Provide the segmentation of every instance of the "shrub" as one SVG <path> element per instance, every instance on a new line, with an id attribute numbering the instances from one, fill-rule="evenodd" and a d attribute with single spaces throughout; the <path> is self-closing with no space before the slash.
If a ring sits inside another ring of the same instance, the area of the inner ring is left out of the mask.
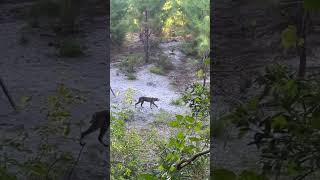
<path id="1" fill-rule="evenodd" d="M 110 156 L 111 164 L 111 179 L 137 179 L 136 177 L 141 173 L 148 171 L 150 167 L 145 164 L 150 164 L 155 160 L 149 158 L 151 149 L 156 147 L 154 143 L 157 137 L 152 131 L 143 132 L 133 128 L 127 129 L 125 122 L 125 119 L 127 119 L 126 110 L 123 109 L 118 112 L 111 111 L 111 120 L 112 122 L 110 126 L 111 138 L 110 136 L 111 144 Z"/>
<path id="2" fill-rule="evenodd" d="M 173 69 L 173 65 L 169 58 L 168 57 L 164 55 L 160 55 L 158 61 L 157 59 L 156 64 L 160 67 L 165 71 L 167 72 Z"/>
<path id="3" fill-rule="evenodd" d="M 141 63 L 142 65 L 143 60 L 143 56 L 139 54 L 131 54 L 127 56 L 122 59 L 120 65 L 120 70 L 127 74 L 132 73 L 134 73 L 137 66 L 138 67 Z"/>
<path id="4" fill-rule="evenodd" d="M 130 80 L 136 80 L 136 76 L 132 73 L 128 73 L 127 75 L 127 79 Z"/>
<path id="5" fill-rule="evenodd" d="M 161 67 L 156 66 L 152 66 L 150 69 L 150 72 L 156 74 L 161 75 L 165 75 L 166 74 L 163 68 Z"/>
<path id="6" fill-rule="evenodd" d="M 278 65 L 276 66 L 268 67 L 265 74 L 256 80 L 263 88 L 262 93 L 258 96 L 253 98 L 246 104 L 241 105 L 223 119 L 233 123 L 239 130 L 241 137 L 249 132 L 254 134 L 249 145 L 255 145 L 260 152 L 263 173 L 278 174 L 280 180 L 284 176 L 291 177 L 288 179 L 305 179 L 320 172 L 320 165 L 319 161 L 320 151 L 320 146 L 318 142 L 320 141 L 320 110 L 319 106 L 320 94 L 320 88 L 319 79 L 313 78 L 303 80 L 297 79 L 295 74 L 289 71 L 283 66 Z"/>
<path id="7" fill-rule="evenodd" d="M 81 46 L 80 46 L 79 42 L 77 42 L 73 40 L 66 40 L 61 43 L 59 53 L 62 57 L 78 57 L 84 55 L 84 53 Z"/>
<path id="8" fill-rule="evenodd" d="M 119 45 L 121 45 L 125 39 L 126 35 L 126 29 L 127 27 L 125 23 L 121 22 L 121 23 L 114 25 L 116 26 L 111 26 L 110 29 L 110 39 L 115 43 Z"/>
<path id="9" fill-rule="evenodd" d="M 194 56 L 198 54 L 196 53 L 198 53 L 196 47 L 195 49 L 196 45 L 196 41 L 186 41 L 182 44 L 181 49 L 181 51 L 186 55 Z"/>
<path id="10" fill-rule="evenodd" d="M 155 60 L 156 64 L 150 68 L 150 72 L 161 75 L 164 75 L 168 73 L 169 71 L 173 69 L 173 65 L 169 58 L 167 56 L 163 55 L 158 55 L 160 56 L 156 59 Z"/>

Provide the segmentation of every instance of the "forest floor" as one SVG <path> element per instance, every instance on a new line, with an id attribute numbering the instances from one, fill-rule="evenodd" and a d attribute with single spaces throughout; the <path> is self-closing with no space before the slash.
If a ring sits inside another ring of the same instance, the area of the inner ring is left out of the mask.
<path id="1" fill-rule="evenodd" d="M 111 68 L 110 77 L 111 87 L 116 94 L 116 98 L 111 94 L 111 104 L 117 105 L 121 107 L 127 107 L 135 112 L 133 120 L 128 121 L 128 126 L 140 129 L 144 127 L 147 128 L 149 124 L 154 122 L 156 114 L 163 112 L 170 114 L 184 114 L 190 111 L 186 106 L 180 106 L 172 105 L 170 101 L 178 99 L 181 95 L 181 91 L 186 87 L 182 85 L 186 85 L 192 82 L 192 77 L 190 72 L 191 68 L 184 62 L 186 56 L 178 50 L 179 42 L 162 42 L 159 46 L 161 51 L 168 56 L 174 67 L 166 76 L 155 74 L 149 71 L 153 64 L 147 64 L 139 67 L 136 73 L 137 80 L 128 80 L 126 76 L 119 70 L 118 66 L 119 62 L 117 60 L 111 64 Z M 151 110 L 149 102 L 145 103 L 142 108 L 139 103 L 135 109 L 134 102 L 135 104 L 140 96 L 156 97 L 161 100 L 154 103 L 158 104 L 158 108 L 154 107 Z M 134 101 L 129 107 L 123 103 L 125 98 L 124 93 L 131 88 L 134 92 L 133 97 Z M 171 50 L 174 46 L 175 49 L 174 54 L 170 54 Z M 120 54 L 113 54 L 119 58 Z M 133 42 L 140 46 L 139 42 Z M 117 57 L 113 57 L 113 59 L 117 59 Z"/>
<path id="2" fill-rule="evenodd" d="M 26 25 L 26 21 L 20 18 L 15 12 L 21 11 L 30 5 L 30 1 L 20 3 L 14 2 L 2 3 L 0 7 L 0 52 L 1 56 L 0 61 L 0 75 L 7 87 L 16 104 L 20 107 L 25 106 L 18 112 L 13 112 L 7 99 L 2 91 L 0 91 L 0 134 L 4 134 L 9 136 L 20 130 L 24 130 L 29 133 L 29 137 L 26 142 L 32 147 L 36 148 L 38 137 L 32 128 L 45 122 L 47 116 L 39 111 L 46 105 L 48 96 L 53 95 L 56 91 L 57 86 L 62 83 L 66 85 L 74 94 L 83 96 L 86 100 L 85 102 L 72 108 L 72 119 L 73 123 L 83 120 L 86 124 L 83 129 L 87 128 L 93 112 L 104 110 L 106 106 L 107 97 L 106 99 L 107 84 L 106 79 L 107 77 L 106 64 L 107 66 L 106 53 L 107 44 L 106 23 L 107 16 L 96 16 L 89 20 L 83 18 L 80 22 L 80 33 L 74 38 L 78 39 L 81 45 L 85 46 L 85 56 L 78 58 L 67 58 L 59 57 L 57 48 L 47 45 L 51 42 L 56 42 L 57 38 L 53 32 L 53 35 L 42 29 L 33 29 L 25 35 L 29 42 L 25 45 L 20 44 L 20 39 L 22 35 L 22 31 Z M 75 169 L 73 179 L 77 180 L 94 179 L 104 179 L 106 172 L 106 150 L 98 141 L 95 133 L 85 139 L 88 142 L 83 151 L 79 164 Z M 71 130 L 71 136 L 76 140 L 64 142 L 59 139 L 51 140 L 65 150 L 70 151 L 74 157 L 77 157 L 80 147 L 78 140 L 80 133 L 79 128 L 74 127 Z M 30 98 L 26 106 L 22 105 L 22 99 L 26 97 Z M 19 157 L 22 162 L 26 158 L 19 156 L 19 152 L 13 156 Z"/>

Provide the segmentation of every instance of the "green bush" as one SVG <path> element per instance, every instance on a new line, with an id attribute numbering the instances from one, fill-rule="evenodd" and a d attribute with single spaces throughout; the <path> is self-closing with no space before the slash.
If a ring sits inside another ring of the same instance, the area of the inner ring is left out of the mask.
<path id="1" fill-rule="evenodd" d="M 152 66 L 150 69 L 150 72 L 156 74 L 161 75 L 165 75 L 166 74 L 163 68 L 161 67 L 156 66 Z"/>
<path id="2" fill-rule="evenodd" d="M 157 66 L 161 67 L 165 72 L 167 72 L 173 69 L 173 65 L 169 58 L 168 57 L 164 55 L 160 55 L 158 60 L 156 62 Z"/>
<path id="3" fill-rule="evenodd" d="M 110 29 L 110 38 L 112 41 L 113 42 L 119 45 L 121 45 L 125 39 L 127 31 L 127 29 L 126 31 L 127 25 L 125 23 L 121 22 L 121 23 L 114 25 L 116 26 L 111 26 Z"/>
<path id="4" fill-rule="evenodd" d="M 128 73 L 127 75 L 127 79 L 130 80 L 136 80 L 136 76 L 132 73 Z"/>
<path id="5" fill-rule="evenodd" d="M 132 73 L 134 73 L 135 72 L 137 67 L 143 63 L 143 56 L 140 54 L 131 54 L 127 56 L 122 59 L 119 66 L 120 66 L 120 70 L 127 74 Z"/>
<path id="6" fill-rule="evenodd" d="M 285 66 L 279 65 L 275 65 L 266 68 L 265 74 L 259 77 L 256 82 L 262 87 L 261 92 L 258 96 L 254 97 L 246 103 L 239 106 L 221 120 L 230 122 L 239 129 L 239 136 L 243 138 L 245 134 L 254 133 L 254 135 L 248 144 L 255 145 L 260 152 L 261 169 L 264 174 L 279 174 L 279 179 L 316 179 L 320 179 L 312 176 L 317 175 L 320 171 L 319 155 L 320 149 L 319 140 L 320 142 L 320 110 L 319 106 L 320 94 L 320 83 L 319 79 L 315 77 L 302 79 L 297 79 L 296 73 L 289 71 Z M 257 128 L 252 129 L 253 125 Z M 311 151 L 315 153 L 308 153 Z"/>
<path id="7" fill-rule="evenodd" d="M 66 41 L 62 41 L 61 45 L 60 43 L 60 48 L 59 52 L 60 56 L 65 57 L 78 57 L 84 55 L 83 49 L 79 43 L 79 42 L 72 40 L 64 40 Z"/>
<path id="8" fill-rule="evenodd" d="M 197 53 L 197 48 L 196 48 L 197 46 L 196 41 L 191 42 L 187 41 L 186 41 L 182 44 L 181 49 L 181 50 L 185 55 L 196 56 L 198 52 Z"/>
<path id="9" fill-rule="evenodd" d="M 110 156 L 111 162 L 111 179 L 117 180 L 120 179 L 136 179 L 139 174 L 149 171 L 150 166 L 146 166 L 146 164 L 150 164 L 155 160 L 150 158 L 150 150 L 155 147 L 154 143 L 157 136 L 155 136 L 153 131 L 148 131 L 144 132 L 133 128 L 127 129 L 125 122 L 129 115 L 123 109 L 118 112 L 111 112 L 111 138 L 110 136 L 111 144 Z M 142 143 L 144 144 L 142 147 Z"/>
<path id="10" fill-rule="evenodd" d="M 127 8 L 128 10 L 129 3 L 128 1 L 120 0 L 114 0 L 110 1 L 110 6 L 112 10 L 110 14 L 110 38 L 112 42 L 118 45 L 121 45 L 125 39 L 126 35 L 126 33 L 130 31 L 130 25 L 135 24 L 133 23 L 128 21 L 127 12 L 128 14 Z"/>
<path id="11" fill-rule="evenodd" d="M 158 58 L 156 58 L 154 59 L 155 63 L 155 65 L 150 68 L 150 72 L 155 73 L 153 74 L 165 75 L 171 70 L 173 69 L 173 65 L 169 58 L 167 56 L 163 55 L 159 55 Z"/>

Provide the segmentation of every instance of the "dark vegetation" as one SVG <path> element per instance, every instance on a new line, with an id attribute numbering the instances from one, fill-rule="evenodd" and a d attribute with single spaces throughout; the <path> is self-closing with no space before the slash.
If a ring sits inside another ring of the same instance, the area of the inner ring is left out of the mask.
<path id="1" fill-rule="evenodd" d="M 265 179 L 283 180 L 290 179 L 298 180 L 307 179 L 319 179 L 319 169 L 318 162 L 319 158 L 318 137 L 319 131 L 318 127 L 319 117 L 319 73 L 317 52 L 311 53 L 313 49 L 317 49 L 318 43 L 314 38 L 318 36 L 318 21 L 320 5 L 318 1 L 306 0 L 304 1 L 267 1 L 263 2 L 244 1 L 235 3 L 227 2 L 217 2 L 214 10 L 218 13 L 213 17 L 216 21 L 215 28 L 213 34 L 216 43 L 214 49 L 216 56 L 215 67 L 213 71 L 216 78 L 214 80 L 216 103 L 220 103 L 226 106 L 220 116 L 216 116 L 211 126 L 211 138 L 214 143 L 211 170 L 214 179 L 248 179 L 252 180 Z M 253 161 L 252 165 L 240 159 L 243 155 L 247 157 L 246 161 Z M 228 48 L 223 42 L 227 41 L 232 42 Z M 226 11 L 231 12 L 228 16 L 221 15 Z M 240 149 L 227 152 L 231 147 Z M 228 164 L 230 160 L 237 165 Z M 224 104 L 218 99 L 223 98 Z M 219 113 L 218 109 L 212 112 Z M 250 149 L 255 149 L 254 154 Z M 227 27 L 233 26 L 233 30 Z M 235 23 L 235 19 L 240 23 Z M 276 65 L 267 65 L 272 63 Z M 236 11 L 233 7 L 237 7 Z"/>
<path id="2" fill-rule="evenodd" d="M 31 96 L 21 96 L 21 102 L 17 101 L 16 95 L 14 98 L 18 105 L 17 117 L 8 115 L 12 119 L 28 114 L 20 123 L 18 127 L 5 129 L 1 127 L 0 150 L 0 180 L 29 179 L 44 179 L 48 180 L 61 179 L 79 179 L 78 174 L 73 172 L 79 161 L 77 157 L 78 150 L 70 148 L 75 144 L 79 145 L 79 140 L 76 136 L 81 134 L 81 127 L 88 122 L 84 122 L 75 116 L 74 110 L 87 100 L 87 95 L 76 88 L 70 88 L 71 84 L 64 84 L 62 80 L 51 76 L 48 80 L 52 84 L 59 84 L 53 92 L 50 88 L 48 97 L 42 97 L 37 99 L 44 99 L 44 105 L 35 110 L 30 108 L 31 102 L 42 105 L 42 101 L 36 103 Z M 91 23 L 92 18 L 96 18 L 101 9 L 105 10 L 105 5 L 103 1 L 89 0 L 91 1 L 61 0 L 29 0 L 31 1 L 13 2 L 1 2 L 0 5 L 15 6 L 17 7 L 6 17 L 0 20 L 8 18 L 14 24 L 17 22 L 26 23 L 22 27 L 17 36 L 17 42 L 26 49 L 35 43 L 44 43 L 49 46 L 44 49 L 54 48 L 53 52 L 48 59 L 54 59 L 77 58 L 87 55 L 83 41 L 84 22 Z M 36 125 L 26 120 L 33 118 L 37 120 Z M 38 79 L 28 79 L 29 82 L 36 84 Z M 48 64 L 54 64 L 54 66 L 60 66 L 56 61 Z M 43 57 L 41 55 L 43 49 L 39 49 L 39 57 Z M 52 67 L 48 67 L 48 71 L 57 70 Z M 94 15 L 89 18 L 84 18 L 89 14 Z M 99 15 L 105 17 L 106 11 Z"/>

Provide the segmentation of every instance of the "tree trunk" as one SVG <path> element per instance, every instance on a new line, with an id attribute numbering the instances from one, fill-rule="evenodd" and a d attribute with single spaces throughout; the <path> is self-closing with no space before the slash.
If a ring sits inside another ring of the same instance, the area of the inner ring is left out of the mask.
<path id="1" fill-rule="evenodd" d="M 307 62 L 305 42 L 305 40 L 307 39 L 303 38 L 304 39 L 304 43 L 300 48 L 299 57 L 300 55 L 299 70 L 299 75 L 298 73 L 299 78 L 304 78 L 306 73 L 306 64 Z"/>
<path id="2" fill-rule="evenodd" d="M 298 38 L 300 38 L 304 41 L 303 42 L 302 44 L 298 44 L 299 58 L 300 56 L 299 68 L 298 77 L 300 78 L 304 78 L 306 73 L 307 58 L 306 49 L 306 39 L 307 29 L 309 25 L 310 19 L 309 19 L 310 17 L 308 12 L 302 8 L 301 12 L 302 12 L 301 14 L 298 33 Z"/>
<path id="3" fill-rule="evenodd" d="M 144 13 L 145 15 L 145 27 L 144 32 L 145 30 L 144 34 L 145 38 L 144 39 L 144 44 L 145 58 L 145 62 L 148 63 L 149 61 L 149 34 L 148 19 L 148 12 L 146 8 Z"/>

